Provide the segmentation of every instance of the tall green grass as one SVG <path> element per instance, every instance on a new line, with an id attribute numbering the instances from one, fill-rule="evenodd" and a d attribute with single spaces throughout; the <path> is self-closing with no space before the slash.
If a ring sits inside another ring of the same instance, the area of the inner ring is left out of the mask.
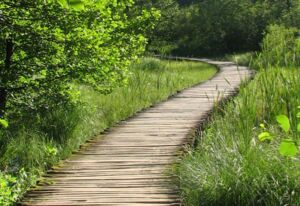
<path id="1" fill-rule="evenodd" d="M 273 68 L 268 70 L 261 71 L 249 85 L 242 88 L 238 96 L 223 108 L 219 108 L 213 115 L 211 122 L 205 130 L 203 135 L 199 137 L 199 145 L 185 157 L 178 168 L 178 172 L 182 194 L 185 205 L 189 206 L 210 205 L 224 205 L 263 206 L 286 205 L 295 206 L 300 205 L 300 161 L 299 154 L 294 158 L 283 157 L 279 154 L 278 145 L 284 134 L 276 123 L 276 116 L 280 114 L 287 114 L 292 120 L 292 127 L 299 146 L 300 135 L 296 134 L 297 108 L 300 104 L 300 70 L 295 68 Z M 259 142 L 258 137 L 261 131 L 260 124 L 264 123 L 274 137 L 274 141 L 270 143 Z"/>
<path id="2" fill-rule="evenodd" d="M 258 55 L 254 62 L 253 61 L 253 66 L 257 68 L 264 68 L 275 65 L 281 67 L 300 67 L 300 30 L 296 28 L 287 28 L 281 25 L 272 25 L 269 26 L 264 39 L 261 46 L 262 50 Z"/>
<path id="3" fill-rule="evenodd" d="M 244 53 L 239 53 L 227 55 L 224 57 L 220 59 L 223 60 L 231 61 L 239 65 L 246 66 L 252 65 L 250 64 L 252 63 L 254 56 L 255 58 L 255 53 L 253 52 L 248 52 Z"/>
<path id="4" fill-rule="evenodd" d="M 31 114 L 24 114 L 24 117 L 10 122 L 10 127 L 5 131 L 1 130 L 0 137 L 0 186 L 0 197 L 0 205 L 8 205 L 12 200 L 16 200 L 29 185 L 34 183 L 37 178 L 48 168 L 57 163 L 58 161 L 67 157 L 82 144 L 87 140 L 98 134 L 107 128 L 112 126 L 119 121 L 125 119 L 138 111 L 148 107 L 167 98 L 178 91 L 211 78 L 216 72 L 216 68 L 206 64 L 190 62 L 166 61 L 150 58 L 144 58 L 133 64 L 130 69 L 130 74 L 127 85 L 121 88 L 115 89 L 112 93 L 107 95 L 101 94 L 86 86 L 75 84 L 74 87 L 79 87 L 81 93 L 79 102 L 77 106 L 61 107 L 58 106 L 56 110 L 47 113 Z M 13 176 L 17 176 L 16 180 Z"/>
<path id="5" fill-rule="evenodd" d="M 298 63 L 300 48 L 296 47 L 299 41 L 294 34 L 294 29 L 289 29 L 279 26 L 272 26 L 264 40 L 261 51 L 252 63 L 258 70 L 255 78 L 249 85 L 243 84 L 238 96 L 230 101 L 223 107 L 217 108 L 213 114 L 210 121 L 202 135 L 197 137 L 198 143 L 197 148 L 191 148 L 187 154 L 176 168 L 183 201 L 186 206 L 212 205 L 237 206 L 273 206 L 277 205 L 294 206 L 300 205 L 300 156 L 299 151 L 296 157 L 284 157 L 280 152 L 279 146 L 283 140 L 289 138 L 295 141 L 300 152 L 300 133 L 296 130 L 300 119 L 297 115 L 300 104 L 300 72 Z M 288 116 L 291 123 L 291 131 L 287 135 L 280 127 L 276 121 L 276 117 L 283 114 Z M 259 135 L 266 130 L 270 132 L 273 141 L 260 141 Z"/>

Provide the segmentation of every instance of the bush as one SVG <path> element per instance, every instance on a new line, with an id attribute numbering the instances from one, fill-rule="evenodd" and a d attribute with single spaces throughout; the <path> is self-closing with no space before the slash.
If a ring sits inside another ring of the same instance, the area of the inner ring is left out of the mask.
<path id="1" fill-rule="evenodd" d="M 159 16 L 159 12 L 153 9 L 135 12 L 133 0 L 113 1 L 76 0 L 72 2 L 68 0 L 27 0 L 26 2 L 5 0 L 0 2 L 0 118 L 12 119 L 11 115 L 16 116 L 21 113 L 30 113 L 42 110 L 53 110 L 60 104 L 72 105 L 79 91 L 69 85 L 73 82 L 80 82 L 90 86 L 104 93 L 111 92 L 115 88 L 123 85 L 126 80 L 128 67 L 130 63 L 143 53 L 147 42 L 145 33 L 150 32 Z"/>
<path id="2" fill-rule="evenodd" d="M 27 181 L 28 177 L 24 169 L 22 169 L 18 172 L 17 176 L 10 175 L 0 171 L 0 205 L 3 206 L 8 206 L 12 204 L 10 203 L 17 201 L 20 195 L 25 192 L 25 188 L 28 187 L 28 183 L 32 183 L 30 182 L 35 180 L 31 176 L 31 181 Z"/>

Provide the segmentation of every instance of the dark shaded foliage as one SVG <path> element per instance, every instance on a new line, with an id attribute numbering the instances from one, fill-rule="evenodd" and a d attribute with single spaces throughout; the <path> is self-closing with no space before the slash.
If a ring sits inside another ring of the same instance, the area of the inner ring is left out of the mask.
<path id="1" fill-rule="evenodd" d="M 225 53 L 248 51 L 258 50 L 266 29 L 268 25 L 277 23 L 295 27 L 299 27 L 300 17 L 299 0 L 286 0 L 288 1 L 270 0 L 266 1 L 260 0 L 210 0 L 194 1 L 170 0 L 168 1 L 148 1 L 147 5 L 157 6 L 162 8 L 162 17 L 151 39 L 150 45 L 148 48 L 151 52 L 163 54 L 167 54 L 197 56 L 218 55 Z"/>

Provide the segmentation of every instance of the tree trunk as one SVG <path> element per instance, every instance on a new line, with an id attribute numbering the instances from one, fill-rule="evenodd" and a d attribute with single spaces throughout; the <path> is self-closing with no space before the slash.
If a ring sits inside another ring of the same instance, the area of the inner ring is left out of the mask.
<path id="1" fill-rule="evenodd" d="M 5 65 L 4 69 L 1 73 L 2 78 L 1 79 L 1 80 L 3 84 L 0 88 L 0 117 L 2 117 L 5 113 L 7 101 L 7 97 L 8 93 L 7 88 L 5 88 L 6 84 L 8 81 L 10 76 L 13 52 L 13 43 L 12 39 L 7 39 L 6 42 L 6 50 Z"/>
<path id="2" fill-rule="evenodd" d="M 0 89 L 0 118 L 4 116 L 3 115 L 5 114 L 6 107 L 7 97 L 7 91 L 5 89 L 1 88 Z"/>

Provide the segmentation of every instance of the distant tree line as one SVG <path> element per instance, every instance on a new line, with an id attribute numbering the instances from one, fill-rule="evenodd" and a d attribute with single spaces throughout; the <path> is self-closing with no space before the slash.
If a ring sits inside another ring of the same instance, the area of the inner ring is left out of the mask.
<path id="1" fill-rule="evenodd" d="M 146 5 L 151 5 L 162 10 L 162 17 L 153 34 L 148 49 L 150 52 L 167 54 L 188 55 L 219 55 L 224 53 L 239 52 L 259 49 L 264 33 L 269 25 L 274 24 L 282 24 L 289 27 L 300 27 L 300 0 L 197 0 L 147 0 L 139 0 Z"/>

